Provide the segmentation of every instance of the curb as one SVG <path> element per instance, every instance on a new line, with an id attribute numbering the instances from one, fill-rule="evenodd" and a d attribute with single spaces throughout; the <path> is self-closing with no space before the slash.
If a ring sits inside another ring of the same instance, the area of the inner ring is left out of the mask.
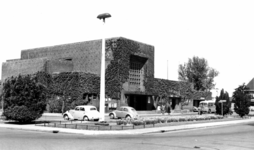
<path id="1" fill-rule="evenodd" d="M 197 125 L 202 125 L 200 126 L 192 127 L 190 126 L 195 126 L 195 124 L 194 124 L 183 125 L 181 125 L 186 127 L 175 129 L 167 129 L 158 131 L 150 132 L 143 133 L 143 134 L 156 133 L 173 132 L 179 131 L 192 130 L 206 128 L 213 128 L 223 126 L 225 126 L 237 124 L 242 124 L 250 122 L 254 122 L 254 120 L 252 119 L 248 119 L 246 120 L 235 121 L 231 121 L 223 122 L 225 121 L 210 123 L 204 123 L 196 124 Z M 203 125 L 205 126 L 201 126 Z"/>
<path id="2" fill-rule="evenodd" d="M 143 134 L 160 133 L 171 132 L 182 131 L 198 129 L 205 128 L 209 128 L 221 126 L 225 126 L 235 124 L 239 124 L 243 123 L 254 122 L 254 119 L 247 119 L 245 120 L 230 121 L 224 122 L 225 121 L 220 122 L 206 123 L 195 124 L 191 124 L 175 126 L 169 126 L 153 128 L 140 129 L 130 130 L 122 130 L 118 131 L 118 130 L 111 131 L 105 130 L 107 131 L 86 130 L 70 129 L 61 128 L 47 127 L 37 127 L 33 125 L 26 126 L 10 125 L 5 125 L 7 124 L 1 125 L 0 123 L 0 129 L 1 127 L 3 128 L 20 130 L 33 131 L 42 132 L 55 133 L 53 134 L 59 133 L 72 134 L 91 135 L 132 135 Z"/>

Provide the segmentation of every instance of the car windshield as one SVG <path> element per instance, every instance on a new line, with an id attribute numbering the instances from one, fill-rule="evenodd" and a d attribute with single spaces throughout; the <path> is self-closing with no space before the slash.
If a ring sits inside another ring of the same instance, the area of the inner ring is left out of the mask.
<path id="1" fill-rule="evenodd" d="M 201 103 L 201 106 L 207 106 L 207 103 Z"/>
<path id="2" fill-rule="evenodd" d="M 136 112 L 136 110 L 132 108 L 131 111 Z"/>
<path id="3" fill-rule="evenodd" d="M 91 111 L 96 111 L 96 108 L 90 108 Z"/>

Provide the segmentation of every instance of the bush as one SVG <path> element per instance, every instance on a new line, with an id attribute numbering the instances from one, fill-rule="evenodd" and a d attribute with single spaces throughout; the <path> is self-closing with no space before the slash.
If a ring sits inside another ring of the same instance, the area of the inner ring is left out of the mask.
<path id="1" fill-rule="evenodd" d="M 146 119 L 148 120 L 144 120 L 144 123 L 148 125 L 151 124 L 157 124 L 157 122 L 158 124 L 157 119 Z"/>
<path id="2" fill-rule="evenodd" d="M 184 118 L 179 118 L 179 122 L 183 122 L 187 120 Z"/>
<path id="3" fill-rule="evenodd" d="M 166 120 L 168 119 L 164 118 L 160 120 L 162 124 L 163 123 L 166 123 L 168 121 Z"/>
<path id="4" fill-rule="evenodd" d="M 143 121 L 139 120 L 135 120 L 131 123 L 136 126 L 141 125 L 145 124 L 144 123 Z"/>
<path id="5" fill-rule="evenodd" d="M 6 80 L 6 81 L 3 85 L 4 110 L 3 114 L 6 118 L 6 120 L 14 120 L 20 122 L 30 122 L 37 119 L 41 117 L 43 112 L 46 110 L 46 90 L 45 86 L 38 82 L 38 81 L 37 77 L 28 75 L 24 76 L 19 75 L 18 77 L 12 77 Z"/>
<path id="6" fill-rule="evenodd" d="M 167 118 L 167 121 L 168 123 L 173 122 L 171 118 Z"/>
<path id="7" fill-rule="evenodd" d="M 215 116 L 211 116 L 211 119 L 217 119 L 217 117 Z"/>
<path id="8" fill-rule="evenodd" d="M 125 120 L 118 120 L 116 121 L 117 125 L 127 125 L 127 121 Z"/>
<path id="9" fill-rule="evenodd" d="M 223 88 L 220 93 L 220 96 L 218 97 L 216 97 L 216 103 L 215 101 L 216 110 L 216 114 L 222 115 L 222 111 L 221 109 L 222 103 L 221 105 L 220 100 L 226 100 L 226 102 L 223 102 L 223 115 L 229 114 L 230 112 L 231 102 L 229 96 L 229 95 L 226 91 L 225 93 Z"/>
<path id="10" fill-rule="evenodd" d="M 171 118 L 172 122 L 179 122 L 179 119 L 177 118 L 172 118 L 172 120 Z"/>
<path id="11" fill-rule="evenodd" d="M 191 117 L 186 120 L 191 121 L 195 121 L 196 119 L 197 118 Z"/>
<path id="12" fill-rule="evenodd" d="M 63 100 L 59 98 L 53 98 L 55 99 L 50 99 L 48 102 L 49 108 L 49 112 L 52 113 L 62 113 L 62 110 Z"/>
<path id="13" fill-rule="evenodd" d="M 249 114 L 249 108 L 251 104 L 251 99 L 250 95 L 245 92 L 248 91 L 248 87 L 244 84 L 240 86 L 236 89 L 235 90 L 233 94 L 233 100 L 235 104 L 234 105 L 234 111 L 241 117 L 242 117 Z"/>

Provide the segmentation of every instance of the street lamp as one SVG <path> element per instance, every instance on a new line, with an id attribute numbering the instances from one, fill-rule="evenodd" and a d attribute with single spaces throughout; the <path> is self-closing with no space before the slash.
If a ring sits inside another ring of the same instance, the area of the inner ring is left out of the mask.
<path id="1" fill-rule="evenodd" d="M 101 67 L 100 84 L 100 111 L 101 117 L 100 121 L 104 121 L 105 119 L 105 39 L 103 33 L 102 33 L 103 37 L 102 38 L 102 45 L 101 62 Z M 106 18 L 110 18 L 112 16 L 108 13 L 104 13 L 97 16 L 97 18 L 101 20 L 102 18 L 103 20 L 103 25 L 105 24 L 105 20 Z M 104 32 L 104 28 L 103 30 L 102 32 Z"/>

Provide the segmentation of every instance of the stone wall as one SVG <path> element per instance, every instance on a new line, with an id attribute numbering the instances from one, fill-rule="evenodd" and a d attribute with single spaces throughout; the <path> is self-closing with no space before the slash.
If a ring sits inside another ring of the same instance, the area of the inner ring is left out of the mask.
<path id="1" fill-rule="evenodd" d="M 146 44 L 139 42 L 138 42 L 140 46 L 140 53 L 134 54 L 145 58 L 148 58 L 148 60 L 145 65 L 146 69 L 147 69 L 145 73 L 147 75 L 145 76 L 150 76 L 154 77 L 154 46 Z"/>
<path id="2" fill-rule="evenodd" d="M 4 82 L 7 77 L 16 76 L 20 75 L 19 74 L 23 75 L 28 74 L 33 74 L 39 71 L 45 71 L 45 64 L 47 60 L 48 59 L 42 58 L 39 58 L 35 59 L 21 60 L 5 62 L 2 65 L 2 75 L 1 80 Z"/>
<path id="3" fill-rule="evenodd" d="M 8 77 L 15 75 L 22 74 L 32 74 L 38 71 L 42 71 L 43 69 L 49 73 L 60 72 L 83 72 L 95 74 L 100 75 L 101 55 L 102 40 L 95 40 L 91 41 L 80 42 L 60 45 L 23 50 L 21 52 L 21 59 L 9 60 L 2 65 L 2 78 L 3 80 Z M 149 58 L 145 65 L 145 76 L 154 76 L 154 47 L 140 42 L 134 41 L 140 45 L 140 53 L 134 54 L 142 57 Z M 110 61 L 111 60 L 106 60 L 106 68 Z M 122 38 L 121 36 L 116 38 L 110 38 L 113 39 Z"/>
<path id="4" fill-rule="evenodd" d="M 47 61 L 46 66 L 46 72 L 50 74 L 64 72 L 72 72 L 73 70 L 73 62 L 71 61 L 66 60 L 62 59 L 58 59 L 56 60 L 51 60 Z"/>
<path id="5" fill-rule="evenodd" d="M 73 65 L 73 67 L 72 71 L 77 72 L 87 72 L 96 74 L 100 74 L 101 54 L 101 45 L 102 47 L 101 41 L 103 40 L 95 40 L 91 41 L 81 42 L 76 43 L 66 44 L 47 47 L 38 48 L 26 50 L 22 50 L 21 55 L 21 60 L 24 60 L 38 58 L 46 58 L 50 60 L 57 60 L 53 62 L 52 62 L 50 67 L 52 67 L 49 69 L 55 68 L 56 70 L 59 65 L 63 67 L 58 60 L 59 59 L 63 60 L 72 61 Z M 69 71 L 70 69 L 70 68 L 66 70 L 64 71 Z M 54 72 L 56 71 L 50 70 L 50 72 Z"/>

